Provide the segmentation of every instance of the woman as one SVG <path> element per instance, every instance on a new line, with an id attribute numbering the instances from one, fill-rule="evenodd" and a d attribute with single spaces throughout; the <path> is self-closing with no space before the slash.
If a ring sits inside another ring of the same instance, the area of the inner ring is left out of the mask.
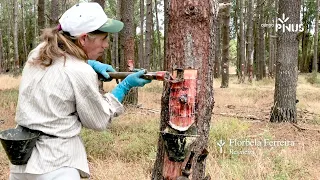
<path id="1" fill-rule="evenodd" d="M 115 71 L 111 66 L 94 61 L 108 48 L 107 38 L 108 34 L 118 32 L 124 27 L 122 22 L 108 18 L 101 7 L 96 3 L 80 3 L 67 10 L 59 20 L 60 24 L 57 28 L 45 29 L 42 35 L 43 42 L 30 53 L 22 74 L 22 78 L 19 90 L 19 96 L 16 115 L 16 121 L 18 125 L 43 132 L 33 149 L 31 157 L 26 165 L 10 165 L 10 180 L 17 180 L 78 180 L 82 177 L 89 177 L 89 170 L 85 148 L 79 136 L 82 126 L 96 130 L 104 130 L 113 118 L 121 114 L 124 110 L 121 102 L 131 87 L 141 87 L 151 81 L 139 78 L 145 71 L 140 71 L 129 76 L 116 87 L 112 92 L 101 95 L 98 89 L 98 81 L 96 72 L 108 78 L 106 71 Z"/>

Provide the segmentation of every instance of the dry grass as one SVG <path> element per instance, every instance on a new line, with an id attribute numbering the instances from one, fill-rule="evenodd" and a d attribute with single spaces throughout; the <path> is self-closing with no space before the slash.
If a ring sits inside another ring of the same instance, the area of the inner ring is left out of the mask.
<path id="1" fill-rule="evenodd" d="M 18 77 L 14 77 L 10 75 L 0 75 L 0 90 L 8 89 L 17 88 L 18 88 L 20 81 L 21 77 L 20 76 Z"/>
<path id="2" fill-rule="evenodd" d="M 300 131 L 289 123 L 271 124 L 267 120 L 273 101 L 274 80 L 266 79 L 258 82 L 238 84 L 236 77 L 231 77 L 229 88 L 223 89 L 219 88 L 221 80 L 215 80 L 214 85 L 215 106 L 213 111 L 210 135 L 208 144 L 210 153 L 207 159 L 207 172 L 215 179 L 229 180 L 238 179 L 279 179 L 283 180 L 290 179 L 319 179 L 320 155 L 320 132 L 311 130 Z M 155 81 L 139 90 L 139 102 L 145 109 L 127 108 L 125 114 L 115 119 L 107 131 L 101 132 L 96 132 L 89 130 L 82 130 L 82 135 L 89 157 L 91 173 L 94 180 L 116 179 L 144 180 L 150 177 L 156 155 L 156 150 L 160 117 L 160 113 L 146 110 L 151 109 L 160 110 L 160 102 L 162 90 L 162 82 Z M 299 125 L 310 125 L 314 129 L 320 129 L 320 101 L 319 97 L 320 87 L 316 85 L 312 85 L 307 82 L 305 75 L 300 75 L 297 90 L 298 105 Z M 255 155 L 233 155 L 228 152 L 232 147 L 226 145 L 221 155 L 216 144 L 221 138 L 226 140 L 231 138 L 244 139 L 255 139 L 288 140 L 296 142 L 293 147 L 240 147 L 236 150 L 253 150 Z M 5 120 L 4 124 L 0 124 L 0 129 L 14 126 L 14 116 L 19 78 L 13 78 L 12 86 L 3 86 L 2 80 L 10 77 L 0 77 L 0 107 L 1 119 Z M 8 179 L 8 163 L 2 149 L 0 147 L 0 173 L 0 179 Z M 220 116 L 222 113 L 233 115 L 245 116 L 252 115 L 262 119 L 261 121 L 254 121 L 247 119 L 224 116 Z M 104 83 L 104 89 L 110 91 L 117 84 L 114 82 Z M 11 87 L 15 90 L 3 90 L 5 87 Z"/>

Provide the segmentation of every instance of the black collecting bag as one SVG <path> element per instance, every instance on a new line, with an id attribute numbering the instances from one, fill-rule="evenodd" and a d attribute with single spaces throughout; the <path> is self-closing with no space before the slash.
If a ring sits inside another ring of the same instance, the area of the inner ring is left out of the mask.
<path id="1" fill-rule="evenodd" d="M 27 128 L 21 126 L 17 126 L 19 127 L 12 129 L 8 129 L 0 132 L 0 137 L 1 143 L 11 163 L 15 165 L 22 165 L 27 164 L 28 161 L 32 153 L 33 148 L 35 145 L 40 135 L 42 135 L 42 132 L 40 131 L 31 130 Z"/>

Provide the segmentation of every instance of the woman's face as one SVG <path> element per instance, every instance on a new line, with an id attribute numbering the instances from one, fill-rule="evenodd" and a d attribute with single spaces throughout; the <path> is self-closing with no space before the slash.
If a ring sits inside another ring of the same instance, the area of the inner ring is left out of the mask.
<path id="1" fill-rule="evenodd" d="M 82 48 L 87 55 L 88 57 L 88 59 L 95 60 L 99 57 L 103 55 L 105 49 L 109 46 L 107 38 L 108 33 L 104 33 L 102 34 L 98 34 L 92 35 L 86 34 L 81 37 L 80 42 L 82 44 Z"/>

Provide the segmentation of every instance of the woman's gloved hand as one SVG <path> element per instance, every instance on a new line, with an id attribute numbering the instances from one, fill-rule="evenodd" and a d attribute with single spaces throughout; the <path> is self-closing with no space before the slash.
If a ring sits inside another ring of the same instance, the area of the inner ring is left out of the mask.
<path id="1" fill-rule="evenodd" d="M 115 87 L 111 92 L 120 102 L 122 102 L 125 96 L 129 91 L 131 88 L 136 87 L 142 87 L 146 84 L 150 83 L 152 81 L 141 78 L 142 75 L 146 73 L 146 70 L 141 70 L 128 76 Z"/>
<path id="2" fill-rule="evenodd" d="M 110 65 L 101 63 L 101 62 L 94 60 L 88 60 L 88 64 L 94 69 L 96 73 L 101 74 L 105 79 L 109 79 L 110 77 L 108 73 L 106 72 L 116 72 L 114 68 Z"/>

